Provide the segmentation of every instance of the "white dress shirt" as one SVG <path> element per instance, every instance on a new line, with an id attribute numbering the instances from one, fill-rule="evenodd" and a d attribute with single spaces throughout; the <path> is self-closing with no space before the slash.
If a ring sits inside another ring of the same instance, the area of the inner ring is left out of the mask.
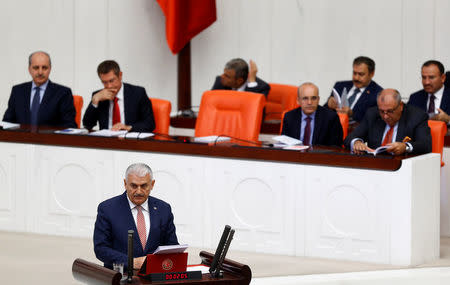
<path id="1" fill-rule="evenodd" d="M 149 238 L 150 222 L 150 215 L 149 213 L 148 198 L 141 206 L 144 217 L 147 235 L 147 239 Z M 129 198 L 127 194 L 127 197 L 129 204 L 133 217 L 136 227 L 137 229 L 137 214 L 138 212 L 136 208 L 136 206 Z"/>
<path id="2" fill-rule="evenodd" d="M 356 97 L 351 106 L 349 106 L 351 110 L 352 109 L 353 109 L 359 99 L 367 87 L 368 86 L 360 88 L 359 87 L 360 92 L 356 94 Z M 348 99 L 350 95 L 351 96 L 356 89 L 356 86 L 352 85 L 354 86 L 349 90 L 347 97 Z"/>
<path id="3" fill-rule="evenodd" d="M 116 95 L 116 96 L 118 99 L 118 104 L 120 111 L 120 123 L 125 124 L 124 102 L 124 87 L 123 82 L 121 86 L 121 87 Z M 110 103 L 109 110 L 109 114 L 108 125 L 109 129 L 111 129 L 113 125 L 113 116 L 114 100 L 111 100 Z"/>
<path id="4" fill-rule="evenodd" d="M 440 113 L 438 111 L 438 108 L 440 108 L 440 105 L 442 100 L 444 88 L 444 86 L 442 86 L 435 94 L 434 92 L 435 98 L 434 102 L 435 104 L 435 108 L 434 113 L 436 114 Z M 427 111 L 429 107 L 431 94 L 429 92 L 428 96 L 427 107 Z"/>
<path id="5" fill-rule="evenodd" d="M 39 85 L 40 91 L 39 96 L 40 94 L 40 99 L 39 103 L 41 103 L 47 87 L 49 82 L 48 79 L 45 83 L 40 86 Z M 31 108 L 35 93 L 36 93 L 36 89 L 34 89 L 38 86 L 33 82 L 35 81 L 32 81 L 31 95 L 30 98 L 30 111 L 31 109 Z"/>

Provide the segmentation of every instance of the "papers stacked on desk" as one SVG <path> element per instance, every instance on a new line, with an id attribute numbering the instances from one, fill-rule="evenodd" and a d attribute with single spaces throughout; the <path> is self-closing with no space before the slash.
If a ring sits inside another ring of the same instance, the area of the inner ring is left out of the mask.
<path id="1" fill-rule="evenodd" d="M 280 136 L 276 136 L 272 137 L 272 140 L 276 141 L 279 146 L 279 147 L 297 145 L 301 145 L 302 143 L 302 141 L 285 135 L 278 135 Z"/>
<path id="2" fill-rule="evenodd" d="M 119 137 L 129 139 L 143 139 L 148 138 L 154 136 L 154 134 L 153 133 L 139 132 L 129 132 L 122 135 L 119 135 Z"/>
<path id="3" fill-rule="evenodd" d="M 60 134 L 88 134 L 88 130 L 83 128 L 84 129 L 72 128 L 66 128 L 68 129 L 59 130 L 55 131 L 55 133 Z"/>
<path id="4" fill-rule="evenodd" d="M 219 136 L 214 135 L 212 136 L 195 137 L 194 139 L 194 142 L 205 143 L 222 142 L 231 140 L 230 139 L 230 137 L 223 136 Z"/>
<path id="5" fill-rule="evenodd" d="M 279 136 L 275 136 L 271 138 L 278 143 L 274 143 L 274 147 L 286 149 L 291 150 L 304 150 L 309 148 L 309 146 L 307 146 L 303 145 L 301 140 L 296 139 L 285 135 L 281 135 Z"/>
<path id="6" fill-rule="evenodd" d="M 20 128 L 20 124 L 7 122 L 6 121 L 2 121 L 1 123 L 0 121 L 0 127 L 1 127 L 5 130 L 12 129 L 16 129 Z"/>
<path id="7" fill-rule="evenodd" d="M 108 129 L 104 129 L 102 130 L 96 131 L 88 134 L 94 136 L 111 137 L 117 137 L 121 135 L 125 135 L 128 131 L 124 130 L 117 131 L 113 131 Z"/>

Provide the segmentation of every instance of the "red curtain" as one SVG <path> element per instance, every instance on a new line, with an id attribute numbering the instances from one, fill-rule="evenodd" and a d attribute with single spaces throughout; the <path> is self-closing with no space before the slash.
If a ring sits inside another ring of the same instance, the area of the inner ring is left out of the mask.
<path id="1" fill-rule="evenodd" d="M 210 25 L 216 20 L 216 5 L 215 0 L 157 0 L 166 18 L 166 36 L 168 44 L 173 53 L 176 54 L 195 36 Z"/>

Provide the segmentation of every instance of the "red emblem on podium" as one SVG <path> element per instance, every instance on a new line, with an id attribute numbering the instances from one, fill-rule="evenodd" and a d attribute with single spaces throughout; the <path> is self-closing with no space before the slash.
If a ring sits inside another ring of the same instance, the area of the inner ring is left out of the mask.
<path id="1" fill-rule="evenodd" d="M 168 259 L 163 260 L 162 264 L 162 268 L 165 270 L 167 270 L 167 271 L 172 269 L 173 267 L 173 263 L 171 259 L 167 258 Z"/>

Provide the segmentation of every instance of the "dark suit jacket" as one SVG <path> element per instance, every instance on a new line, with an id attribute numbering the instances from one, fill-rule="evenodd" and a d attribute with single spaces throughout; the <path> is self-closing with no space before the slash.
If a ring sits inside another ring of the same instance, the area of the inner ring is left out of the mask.
<path id="1" fill-rule="evenodd" d="M 395 142 L 401 142 L 407 136 L 411 138 L 410 142 L 413 148 L 413 153 L 417 154 L 428 153 L 432 151 L 432 143 L 430 129 L 428 126 L 428 115 L 423 111 L 411 105 L 404 105 L 403 111 L 399 123 Z M 344 142 L 345 146 L 350 150 L 351 141 L 356 138 L 362 139 L 367 142 L 369 147 L 374 149 L 382 145 L 382 139 L 386 124 L 379 115 L 378 107 L 372 107 L 367 112 L 364 118 L 352 133 L 348 135 Z"/>
<path id="2" fill-rule="evenodd" d="M 422 89 L 422 90 L 416 92 L 410 95 L 409 102 L 408 100 L 408 105 L 412 105 L 417 107 L 421 109 L 425 112 L 429 111 L 428 110 L 427 108 L 428 98 L 428 93 L 426 92 Z M 439 108 L 441 109 L 448 114 L 450 114 L 450 87 L 444 87 L 443 95 L 441 101 L 441 103 Z"/>
<path id="3" fill-rule="evenodd" d="M 343 139 L 343 132 L 338 115 L 335 112 L 321 106 L 319 106 L 315 114 L 314 129 L 312 141 L 312 145 L 328 145 L 341 146 Z M 300 107 L 286 113 L 283 119 L 283 125 L 282 134 L 295 138 L 300 139 L 301 132 L 300 131 L 301 123 L 302 111 Z"/>
<path id="4" fill-rule="evenodd" d="M 38 125 L 52 126 L 69 128 L 70 127 L 76 128 L 75 117 L 76 113 L 73 100 L 71 89 L 61 85 L 49 81 L 39 108 L 38 119 Z M 31 111 L 30 110 L 30 102 L 32 82 L 28 82 L 13 86 L 10 97 L 8 102 L 8 106 L 3 118 L 3 121 L 22 124 L 30 124 Z"/>
<path id="5" fill-rule="evenodd" d="M 151 102 L 146 93 L 145 88 L 124 83 L 124 101 L 125 125 L 132 125 L 132 131 L 139 132 L 153 132 L 155 125 Z M 99 122 L 100 129 L 108 129 L 110 100 L 100 101 L 97 108 L 96 108 L 90 103 L 83 117 L 83 124 L 87 129 L 91 129 Z M 99 91 L 99 90 L 93 92 L 92 96 Z"/>
<path id="6" fill-rule="evenodd" d="M 267 98 L 267 96 L 270 90 L 270 85 L 269 85 L 258 77 L 256 77 L 257 86 L 255 87 L 249 88 L 251 87 L 246 86 L 245 91 L 251 92 L 264 94 Z M 212 90 L 232 90 L 232 88 L 222 85 L 220 76 L 217 76 L 213 85 Z"/>
<path id="7" fill-rule="evenodd" d="M 173 221 L 173 216 L 170 205 L 159 199 L 150 196 L 148 199 L 150 216 L 150 231 L 147 235 L 148 237 L 145 249 L 143 249 L 138 234 L 136 224 L 134 221 L 128 201 L 126 191 L 123 194 L 109 199 L 99 204 L 98 211 L 93 238 L 96 257 L 104 263 L 105 267 L 112 268 L 112 264 L 115 262 L 123 263 L 127 268 L 127 248 L 128 230 L 134 230 L 134 240 L 133 244 L 134 252 L 134 257 L 139 257 L 153 253 L 156 248 L 161 245 L 173 245 L 178 244 L 175 227 Z"/>
<path id="8" fill-rule="evenodd" d="M 378 94 L 383 88 L 376 83 L 376 82 L 372 80 L 361 95 L 357 102 L 352 110 L 353 112 L 353 120 L 360 122 L 363 118 L 368 108 L 372 107 L 377 105 L 376 99 Z M 340 81 L 336 82 L 333 88 L 334 88 L 341 96 L 345 87 L 348 93 L 353 86 L 353 81 Z M 328 107 L 327 103 L 323 106 Z M 333 95 L 332 91 L 330 96 L 334 96 Z M 347 95 L 350 96 L 351 94 Z"/>

